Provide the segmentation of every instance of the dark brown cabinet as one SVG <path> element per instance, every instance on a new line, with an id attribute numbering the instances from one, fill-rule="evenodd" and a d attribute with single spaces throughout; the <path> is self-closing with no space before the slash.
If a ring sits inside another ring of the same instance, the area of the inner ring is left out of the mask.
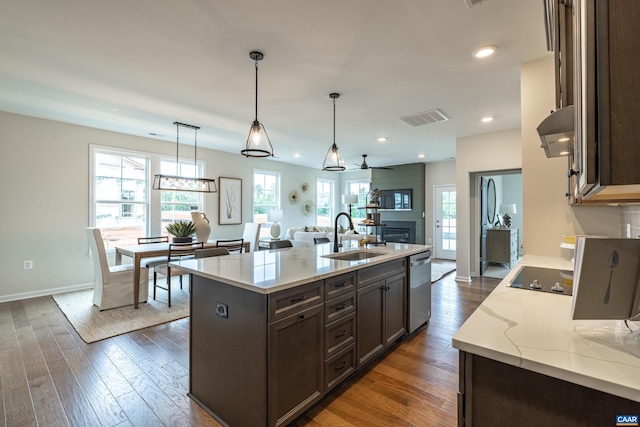
<path id="1" fill-rule="evenodd" d="M 640 67 L 640 39 L 637 35 L 637 26 L 640 21 L 640 2 L 633 0 L 573 0 L 574 53 L 574 88 L 575 122 L 574 170 L 576 174 L 574 193 L 577 203 L 629 203 L 640 202 L 640 144 L 638 140 L 640 132 L 640 75 L 637 71 Z"/>
<path id="2" fill-rule="evenodd" d="M 571 0 L 549 0 L 548 2 L 553 10 L 549 13 L 553 33 L 551 39 L 553 45 L 555 65 L 556 99 L 556 108 L 558 109 L 574 104 L 574 99 L 573 87 L 574 81 L 574 61 L 573 48 L 574 44 L 573 35 L 573 20 L 571 4 Z"/>
<path id="3" fill-rule="evenodd" d="M 358 369 L 376 357 L 388 346 L 404 334 L 406 330 L 406 260 L 402 259 L 358 271 L 357 297 L 357 337 L 356 342 Z"/>
<path id="4" fill-rule="evenodd" d="M 356 332 L 356 273 L 352 272 L 325 280 L 325 328 L 325 384 L 327 392 L 339 384 L 356 370 L 355 352 Z"/>
<path id="5" fill-rule="evenodd" d="M 384 335 L 384 320 L 385 280 L 381 280 L 357 290 L 357 304 L 358 308 L 357 317 L 357 347 L 358 367 L 362 366 L 375 357 L 383 348 L 386 343 Z"/>
<path id="6" fill-rule="evenodd" d="M 334 388 L 355 373 L 359 367 L 379 354 L 406 332 L 406 257 L 377 265 L 297 286 L 269 294 L 262 294 L 196 275 L 192 276 L 190 336 L 190 396 L 225 425 L 240 425 L 269 427 L 287 425 L 307 410 Z"/>
<path id="7" fill-rule="evenodd" d="M 640 410 L 640 403 L 556 378 L 462 351 L 460 350 L 458 406 L 458 426 L 490 427 L 516 425 L 520 427 L 556 426 L 595 427 L 614 425 L 616 416 L 627 414 L 638 414 Z"/>
<path id="8" fill-rule="evenodd" d="M 324 392 L 324 361 L 322 356 L 324 352 L 324 329 L 323 306 L 317 305 L 270 324 L 269 329 L 269 365 L 268 369 L 269 381 L 269 425 L 274 426 L 285 425 L 307 408 L 321 398 Z"/>

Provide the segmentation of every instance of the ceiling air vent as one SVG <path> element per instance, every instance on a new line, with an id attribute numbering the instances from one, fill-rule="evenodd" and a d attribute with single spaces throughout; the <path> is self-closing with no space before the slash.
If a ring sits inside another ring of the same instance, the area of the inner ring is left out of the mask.
<path id="1" fill-rule="evenodd" d="M 465 0 L 466 3 L 468 8 L 471 8 L 479 5 L 487 1 L 488 0 Z"/>
<path id="2" fill-rule="evenodd" d="M 431 110 L 415 114 L 400 117 L 400 119 L 411 126 L 415 127 L 423 125 L 435 123 L 450 120 L 447 116 L 438 109 Z"/>

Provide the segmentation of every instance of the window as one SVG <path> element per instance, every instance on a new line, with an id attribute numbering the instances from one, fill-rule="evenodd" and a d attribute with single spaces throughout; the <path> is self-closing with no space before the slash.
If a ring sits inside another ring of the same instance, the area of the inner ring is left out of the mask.
<path id="1" fill-rule="evenodd" d="M 269 225 L 267 222 L 267 211 L 280 208 L 280 174 L 275 172 L 259 170 L 255 170 L 253 176 L 253 222 L 261 224 L 260 236 L 269 236 Z"/>
<path id="2" fill-rule="evenodd" d="M 358 209 L 358 207 L 363 207 L 368 203 L 367 196 L 370 190 L 371 185 L 368 180 L 351 180 L 346 182 L 347 186 L 346 194 L 353 194 L 358 195 L 358 203 L 353 205 L 351 214 L 353 219 L 354 219 L 354 223 L 361 221 L 355 221 L 355 219 L 364 219 L 366 215 L 365 209 Z"/>
<path id="3" fill-rule="evenodd" d="M 149 158 L 143 155 L 126 152 L 93 148 L 93 160 L 92 164 L 93 180 L 93 195 L 92 199 L 93 225 L 99 227 L 108 246 L 109 242 L 113 242 L 119 245 L 136 244 L 138 236 L 145 235 L 148 221 L 148 201 L 147 190 L 149 186 L 147 182 Z"/>
<path id="4" fill-rule="evenodd" d="M 334 199 L 333 195 L 334 181 L 318 179 L 316 185 L 316 224 L 324 226 L 331 226 L 333 223 L 333 209 Z"/>
<path id="5" fill-rule="evenodd" d="M 203 211 L 203 197 L 202 193 L 181 191 L 161 191 L 161 235 L 168 235 L 165 227 L 170 223 L 182 220 L 191 221 L 191 211 Z M 162 174 L 188 177 L 203 177 L 203 164 L 199 162 L 195 166 L 193 162 L 185 161 L 179 161 L 177 165 L 175 160 L 162 160 L 160 163 L 160 169 Z"/>

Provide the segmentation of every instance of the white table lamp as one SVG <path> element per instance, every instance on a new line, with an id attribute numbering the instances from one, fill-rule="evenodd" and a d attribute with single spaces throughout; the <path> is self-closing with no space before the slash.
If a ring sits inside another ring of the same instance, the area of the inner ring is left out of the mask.
<path id="1" fill-rule="evenodd" d="M 280 209 L 274 209 L 267 212 L 267 221 L 272 223 L 270 229 L 270 233 L 273 239 L 279 239 L 281 232 L 281 227 L 279 222 L 283 220 L 283 211 Z"/>
<path id="2" fill-rule="evenodd" d="M 511 227 L 511 218 L 510 214 L 515 214 L 517 213 L 516 204 L 501 204 L 499 209 L 499 213 L 503 213 L 504 225 L 507 229 Z"/>
<path id="3" fill-rule="evenodd" d="M 352 206 L 353 204 L 357 204 L 358 200 L 358 195 L 346 194 L 342 196 L 342 203 L 348 205 L 348 212 L 351 217 L 351 212 Z"/>

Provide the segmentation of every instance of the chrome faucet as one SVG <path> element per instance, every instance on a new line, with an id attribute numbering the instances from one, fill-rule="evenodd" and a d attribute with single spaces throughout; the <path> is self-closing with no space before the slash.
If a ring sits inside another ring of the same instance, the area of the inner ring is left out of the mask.
<path id="1" fill-rule="evenodd" d="M 338 248 L 342 246 L 342 244 L 338 242 L 338 221 L 339 217 L 343 215 L 347 217 L 349 221 L 349 228 L 350 230 L 354 230 L 354 229 L 351 217 L 348 213 L 344 212 L 340 212 L 336 217 L 334 223 L 334 243 L 333 252 L 338 252 Z"/>

